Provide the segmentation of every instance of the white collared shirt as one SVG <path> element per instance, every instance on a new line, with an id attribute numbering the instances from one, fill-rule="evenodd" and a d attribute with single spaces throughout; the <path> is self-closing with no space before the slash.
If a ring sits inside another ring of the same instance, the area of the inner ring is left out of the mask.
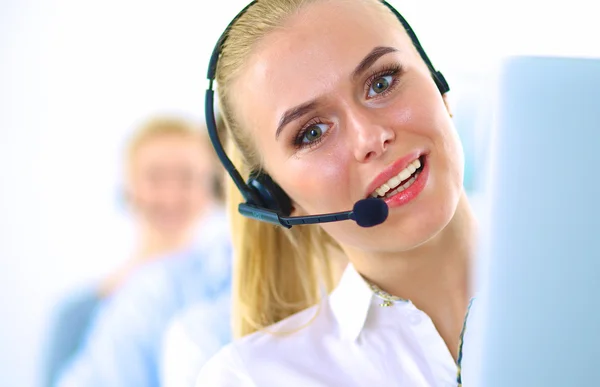
<path id="1" fill-rule="evenodd" d="M 409 302 L 397 302 L 387 307 L 381 306 L 382 300 L 375 296 L 363 278 L 349 265 L 336 289 L 318 305 L 298 313 L 266 329 L 247 336 L 225 347 L 202 368 L 195 387 L 363 387 L 367 386 L 406 387 L 445 387 L 456 386 L 457 367 L 445 343 L 428 316 Z"/>

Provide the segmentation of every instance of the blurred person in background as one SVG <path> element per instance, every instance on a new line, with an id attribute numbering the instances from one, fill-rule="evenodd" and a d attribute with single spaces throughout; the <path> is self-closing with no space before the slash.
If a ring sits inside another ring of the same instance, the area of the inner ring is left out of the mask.
<path id="1" fill-rule="evenodd" d="M 204 305 L 223 304 L 223 313 L 210 315 L 216 322 L 206 322 L 216 349 L 229 340 L 230 257 L 231 253 L 226 220 L 221 204 L 221 173 L 207 135 L 191 123 L 177 117 L 159 117 L 146 122 L 129 142 L 125 168 L 125 197 L 137 226 L 137 247 L 130 259 L 87 292 L 83 292 L 63 305 L 52 328 L 46 359 L 47 385 L 64 386 L 159 386 L 159 359 L 163 331 L 173 316 L 190 305 L 200 303 Z"/>
<path id="2" fill-rule="evenodd" d="M 151 120 L 136 133 L 130 141 L 127 152 L 124 198 L 129 207 L 137 225 L 137 233 L 138 245 L 131 259 L 117 269 L 102 282 L 101 291 L 103 295 L 108 296 L 115 292 L 140 265 L 184 249 L 196 242 L 198 227 L 208 215 L 217 214 L 222 215 L 220 208 L 222 204 L 222 170 L 219 165 L 206 133 L 200 131 L 189 123 L 181 119 L 172 117 L 164 117 Z"/>

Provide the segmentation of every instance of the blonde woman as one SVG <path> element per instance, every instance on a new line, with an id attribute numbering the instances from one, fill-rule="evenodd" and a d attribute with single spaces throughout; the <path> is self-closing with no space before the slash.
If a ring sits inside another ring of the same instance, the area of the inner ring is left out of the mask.
<path id="1" fill-rule="evenodd" d="M 217 168 L 215 155 L 205 132 L 195 124 L 177 117 L 158 117 L 148 121 L 134 134 L 127 148 L 125 169 L 127 202 L 138 229 L 137 249 L 129 260 L 94 288 L 91 297 L 95 300 L 96 308 L 86 308 L 87 317 L 73 304 L 57 325 L 59 333 L 55 334 L 54 367 L 56 373 L 62 368 L 61 377 L 51 381 L 61 386 L 160 386 L 160 372 L 159 367 L 163 333 L 171 318 L 185 308 L 199 302 L 229 305 L 231 249 L 226 219 L 221 208 L 217 182 L 222 178 L 222 169 Z M 211 331 L 216 341 L 222 345 L 230 340 L 229 312 L 211 315 L 221 329 Z"/>
<path id="2" fill-rule="evenodd" d="M 238 205 L 244 201 L 234 186 L 228 199 L 233 211 L 235 334 L 241 338 L 221 351 L 205 365 L 198 378 L 197 387 L 282 386 L 455 386 L 460 383 L 460 344 L 471 293 L 469 279 L 475 241 L 475 219 L 463 188 L 463 152 L 446 102 L 448 86 L 427 58 L 409 26 L 385 3 L 375 0 L 260 0 L 252 3 L 231 25 L 217 49 L 216 80 L 221 110 L 234 143 L 228 153 L 244 179 L 252 172 L 270 176 L 289 199 L 287 211 L 293 217 L 351 210 L 357 201 L 373 196 L 385 201 L 390 211 L 386 222 L 371 228 L 362 228 L 350 220 L 309 226 L 279 227 L 236 214 Z M 338 246 L 351 262 L 334 291 L 320 301 L 319 284 L 328 276 L 321 257 L 324 245 Z M 276 211 L 286 212 L 285 204 Z"/>

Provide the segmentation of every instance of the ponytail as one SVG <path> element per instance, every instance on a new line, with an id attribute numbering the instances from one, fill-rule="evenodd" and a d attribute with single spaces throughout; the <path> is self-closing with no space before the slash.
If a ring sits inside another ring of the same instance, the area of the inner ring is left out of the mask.
<path id="1" fill-rule="evenodd" d="M 334 281 L 328 254 L 328 247 L 335 243 L 319 226 L 313 225 L 299 226 L 289 229 L 243 217 L 238 212 L 237 207 L 244 199 L 233 182 L 230 179 L 227 187 L 227 201 L 234 248 L 233 279 L 233 329 L 235 337 L 240 337 L 265 328 L 291 315 L 318 303 L 323 290 L 330 291 L 333 287 Z M 228 153 L 244 177 L 249 176 L 249 171 L 243 168 L 242 156 L 237 147 L 230 144 Z"/>

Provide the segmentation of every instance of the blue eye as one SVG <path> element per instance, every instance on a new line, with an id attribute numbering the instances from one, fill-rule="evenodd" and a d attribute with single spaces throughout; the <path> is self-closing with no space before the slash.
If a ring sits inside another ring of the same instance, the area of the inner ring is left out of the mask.
<path id="1" fill-rule="evenodd" d="M 393 75 L 385 75 L 387 76 L 382 76 L 378 78 L 373 81 L 369 88 L 368 97 L 373 97 L 379 94 L 383 93 L 389 89 L 393 81 Z"/>
<path id="2" fill-rule="evenodd" d="M 322 124 L 314 124 L 308 127 L 304 132 L 302 136 L 302 144 L 309 144 L 319 140 L 325 133 L 329 129 L 327 124 L 320 123 Z"/>

